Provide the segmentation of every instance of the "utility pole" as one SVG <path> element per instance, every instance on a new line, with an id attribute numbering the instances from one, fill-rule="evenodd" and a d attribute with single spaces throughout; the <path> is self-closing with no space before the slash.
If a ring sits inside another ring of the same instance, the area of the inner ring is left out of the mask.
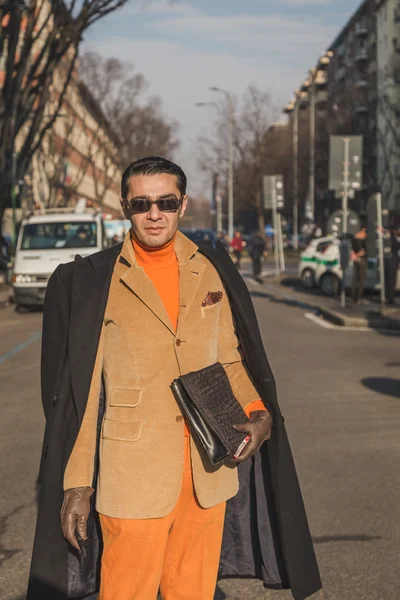
<path id="1" fill-rule="evenodd" d="M 377 192 L 376 197 L 376 203 L 378 238 L 378 248 L 379 264 L 380 286 L 380 292 L 381 310 L 385 307 L 386 302 L 385 291 L 385 283 L 384 260 L 383 228 L 382 213 L 382 194 Z"/>
<path id="2" fill-rule="evenodd" d="M 275 270 L 275 274 L 277 278 L 280 276 L 280 258 L 279 254 L 280 250 L 279 235 L 279 229 L 277 207 L 277 200 L 276 177 L 274 176 L 271 177 L 272 185 L 271 183 L 272 203 L 272 211 L 274 234 L 274 248 Z"/>
<path id="3" fill-rule="evenodd" d="M 16 181 L 17 159 L 17 154 L 15 149 L 12 154 L 11 169 L 11 196 L 12 218 L 12 240 L 14 254 L 16 247 L 16 187 Z"/>
<path id="4" fill-rule="evenodd" d="M 299 110 L 298 95 L 297 92 L 294 103 L 293 124 L 293 245 L 296 251 L 298 249 L 298 120 Z"/>
<path id="5" fill-rule="evenodd" d="M 343 188 L 344 186 L 342 197 L 342 233 L 347 235 L 348 225 L 348 208 L 349 186 L 349 149 L 350 139 L 347 137 L 343 139 Z"/>
<path id="6" fill-rule="evenodd" d="M 315 83 L 316 69 L 311 69 L 310 74 L 311 82 L 309 91 L 310 97 L 310 134 L 309 165 L 309 196 L 311 209 L 312 221 L 314 224 L 315 220 L 315 131 L 316 127 L 315 118 L 316 118 L 315 111 Z"/>
<path id="7" fill-rule="evenodd" d="M 349 154 L 350 138 L 343 138 L 343 180 L 342 203 L 342 235 L 346 236 L 348 229 L 348 207 L 349 185 Z M 345 290 L 345 281 L 347 266 L 347 261 L 345 261 L 345 266 L 342 267 L 341 305 L 344 309 L 346 305 Z M 350 243 L 343 236 L 342 243 L 344 245 Z"/>
<path id="8" fill-rule="evenodd" d="M 229 91 L 213 86 L 209 90 L 224 94 L 227 100 L 228 106 L 228 116 L 229 120 L 228 127 L 228 235 L 231 240 L 233 238 L 234 230 L 234 184 L 233 180 L 234 172 L 233 174 L 234 134 L 234 110 L 232 96 Z"/>
<path id="9" fill-rule="evenodd" d="M 233 146 L 234 142 L 233 137 L 234 133 L 233 112 L 233 107 L 232 100 L 230 94 L 228 95 L 229 109 L 229 143 L 228 162 L 229 160 L 228 169 L 228 235 L 230 239 L 233 239 L 234 231 L 234 208 L 233 185 Z"/>

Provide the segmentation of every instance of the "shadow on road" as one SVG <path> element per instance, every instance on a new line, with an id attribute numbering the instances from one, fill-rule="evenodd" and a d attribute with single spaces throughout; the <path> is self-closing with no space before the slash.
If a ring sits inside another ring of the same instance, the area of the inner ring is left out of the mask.
<path id="1" fill-rule="evenodd" d="M 379 536 L 371 536 L 363 534 L 357 534 L 353 535 L 339 535 L 327 536 L 313 537 L 314 544 L 319 544 L 335 542 L 366 542 L 383 539 Z"/>
<path id="2" fill-rule="evenodd" d="M 227 597 L 225 593 L 217 586 L 216 591 L 214 598 L 214 600 L 225 600 Z"/>
<path id="3" fill-rule="evenodd" d="M 400 398 L 400 379 L 388 378 L 369 377 L 361 380 L 361 383 L 368 389 L 378 393 L 396 398 Z"/>
<path id="4" fill-rule="evenodd" d="M 214 600 L 226 600 L 227 597 L 225 593 L 217 586 L 215 596 L 214 595 Z M 99 595 L 95 594 L 85 598 L 85 600 L 97 600 L 98 596 Z M 53 591 L 49 590 L 49 596 L 42 597 L 41 600 L 51 600 L 51 596 L 52 592 Z M 25 594 L 24 596 L 20 596 L 10 599 L 13 600 L 26 600 Z M 42 591 L 43 593 L 43 589 L 42 587 Z M 160 598 L 159 596 L 158 599 Z"/>
<path id="5" fill-rule="evenodd" d="M 256 297 L 268 299 L 273 303 L 284 304 L 288 306 L 300 307 L 307 310 L 311 312 L 315 312 L 315 305 L 310 305 L 306 302 L 292 298 L 280 298 L 270 293 L 259 290 L 250 290 L 250 296 L 256 298 Z"/>

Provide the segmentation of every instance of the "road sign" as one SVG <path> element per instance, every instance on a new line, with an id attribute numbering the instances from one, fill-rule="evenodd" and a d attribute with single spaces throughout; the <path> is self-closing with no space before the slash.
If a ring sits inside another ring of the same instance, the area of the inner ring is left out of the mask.
<path id="1" fill-rule="evenodd" d="M 329 189 L 335 192 L 336 197 L 342 197 L 345 184 L 347 187 L 349 198 L 354 198 L 355 192 L 362 189 L 363 181 L 363 136 L 350 136 L 330 135 L 330 142 L 329 169 Z M 349 139 L 349 157 L 348 164 L 345 164 L 344 153 L 344 140 Z"/>
<path id="2" fill-rule="evenodd" d="M 265 210 L 280 210 L 284 209 L 284 192 L 283 175 L 269 175 L 263 177 L 264 205 Z"/>
<path id="3" fill-rule="evenodd" d="M 341 236 L 343 233 L 343 210 L 337 210 L 329 216 L 327 227 L 327 233 L 337 236 Z M 348 210 L 347 219 L 347 233 L 354 235 L 359 231 L 361 224 L 359 216 L 352 210 Z"/>

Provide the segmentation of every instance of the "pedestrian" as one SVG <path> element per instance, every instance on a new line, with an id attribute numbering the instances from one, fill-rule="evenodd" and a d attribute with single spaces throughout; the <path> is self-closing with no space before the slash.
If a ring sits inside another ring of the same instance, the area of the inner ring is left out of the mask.
<path id="1" fill-rule="evenodd" d="M 398 227 L 393 225 L 386 230 L 383 231 L 384 236 L 389 240 L 388 251 L 385 255 L 384 261 L 385 281 L 385 293 L 388 304 L 395 305 L 395 300 L 397 284 L 398 273 L 400 261 L 400 231 Z"/>
<path id="2" fill-rule="evenodd" d="M 367 233 L 365 227 L 361 227 L 359 231 L 355 235 L 352 240 L 352 249 L 351 258 L 353 262 L 354 274 L 353 274 L 352 297 L 353 303 L 356 304 L 363 298 L 365 281 L 368 266 L 367 243 L 366 244 Z"/>
<path id="3" fill-rule="evenodd" d="M 246 245 L 246 244 L 243 239 L 241 234 L 240 231 L 235 231 L 234 236 L 231 242 L 231 246 L 233 250 L 233 252 L 236 258 L 236 265 L 237 269 L 240 269 L 240 266 L 242 255 L 243 250 Z"/>
<path id="4" fill-rule="evenodd" d="M 161 599 L 213 600 L 217 577 L 259 578 L 271 589 L 292 588 L 295 600 L 303 600 L 321 587 L 319 574 L 291 452 L 277 400 L 274 379 L 265 354 L 249 292 L 222 246 L 199 248 L 177 229 L 187 207 L 186 178 L 180 167 L 162 158 L 150 157 L 133 162 L 121 176 L 122 208 L 132 227 L 122 244 L 58 267 L 49 281 L 44 307 L 42 353 L 42 395 L 46 424 L 39 478 L 42 486 L 27 600 L 63 600 L 86 597 L 99 591 L 99 600 L 155 600 L 160 587 Z M 171 390 L 173 380 L 183 374 L 216 364 L 223 365 L 234 394 L 251 419 L 237 429 L 250 434 L 252 439 L 238 459 L 226 466 L 212 467 L 185 421 Z"/>
<path id="5" fill-rule="evenodd" d="M 226 235 L 223 231 L 219 231 L 217 236 L 219 241 L 220 241 L 226 250 L 227 251 L 229 252 L 229 242 L 227 239 Z"/>
<path id="6" fill-rule="evenodd" d="M 257 231 L 251 237 L 249 243 L 249 253 L 252 260 L 253 270 L 253 276 L 256 281 L 263 284 L 263 280 L 261 276 L 262 266 L 262 259 L 266 252 L 266 243 L 265 238 L 263 234 Z"/>

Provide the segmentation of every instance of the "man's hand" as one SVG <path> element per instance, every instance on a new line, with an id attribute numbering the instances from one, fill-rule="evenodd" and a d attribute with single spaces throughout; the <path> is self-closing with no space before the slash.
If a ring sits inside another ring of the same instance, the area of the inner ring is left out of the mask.
<path id="1" fill-rule="evenodd" d="M 242 463 L 253 455 L 260 447 L 264 441 L 270 439 L 272 432 L 272 426 L 273 422 L 270 413 L 267 411 L 262 410 L 260 411 L 255 411 L 251 413 L 249 422 L 245 424 L 235 425 L 234 430 L 247 433 L 251 436 L 251 440 L 238 458 L 233 461 L 236 463 Z"/>
<path id="2" fill-rule="evenodd" d="M 73 547 L 79 551 L 81 550 L 76 536 L 77 532 L 82 540 L 87 540 L 87 521 L 90 511 L 90 498 L 94 491 L 92 487 L 77 487 L 65 491 L 63 504 L 61 510 L 61 521 L 62 531 L 65 538 Z"/>

